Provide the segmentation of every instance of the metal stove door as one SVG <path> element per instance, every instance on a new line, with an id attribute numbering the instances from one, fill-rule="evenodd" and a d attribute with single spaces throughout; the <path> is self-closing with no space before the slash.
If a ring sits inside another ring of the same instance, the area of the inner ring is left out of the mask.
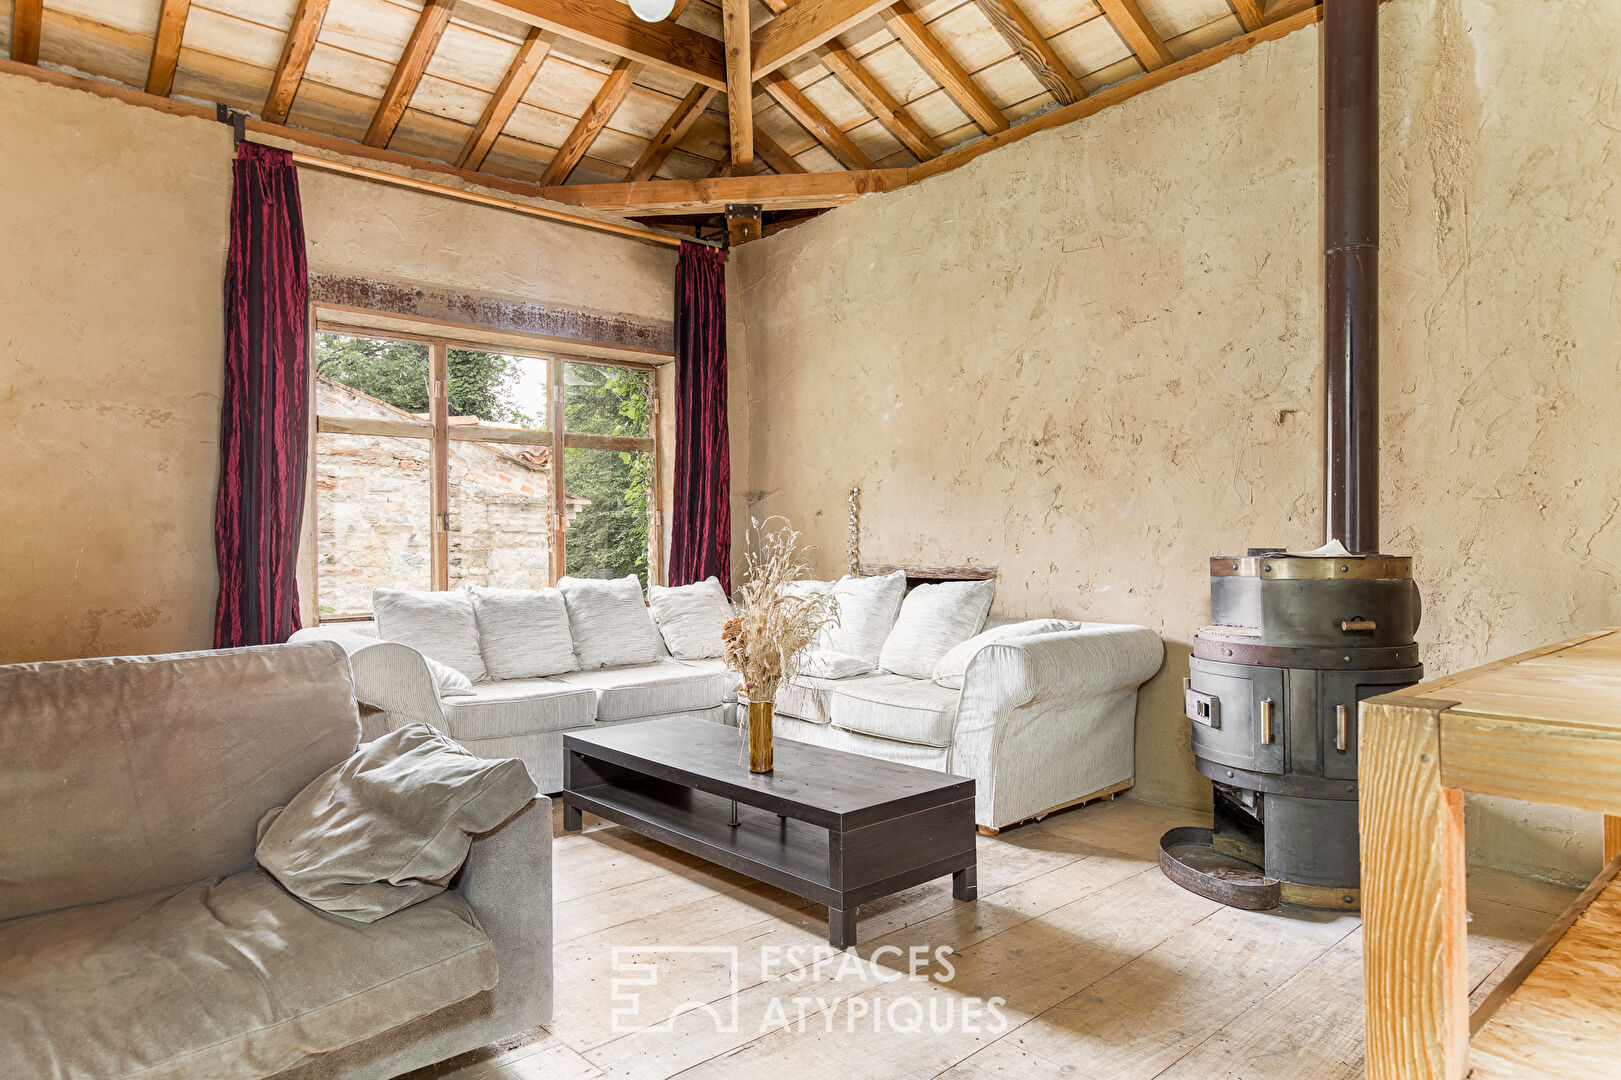
<path id="1" fill-rule="evenodd" d="M 1234 768 L 1273 774 L 1284 773 L 1285 754 L 1286 704 L 1283 669 L 1212 661 L 1190 656 L 1190 675 L 1186 710 L 1192 723 L 1192 745 L 1195 755 Z"/>

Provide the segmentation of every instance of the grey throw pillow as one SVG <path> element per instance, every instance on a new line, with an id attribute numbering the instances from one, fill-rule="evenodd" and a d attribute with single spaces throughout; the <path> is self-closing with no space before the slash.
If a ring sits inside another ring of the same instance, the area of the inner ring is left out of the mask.
<path id="1" fill-rule="evenodd" d="M 405 644 L 426 656 L 454 668 L 473 681 L 485 679 L 486 672 L 479 646 L 478 633 L 470 598 L 464 592 L 437 592 L 376 588 L 373 592 L 373 608 L 379 635 L 384 640 Z"/>
<path id="2" fill-rule="evenodd" d="M 359 747 L 354 754 L 307 785 L 288 805 L 259 824 L 258 862 L 296 897 L 325 912 L 368 923 L 442 892 L 466 859 L 472 836 L 495 828 L 534 799 L 538 792 L 520 759 L 479 759 L 426 724 L 411 724 Z"/>
<path id="3" fill-rule="evenodd" d="M 489 678 L 501 680 L 541 677 L 578 670 L 566 605 L 557 589 L 526 590 L 491 588 L 472 586 L 469 590 L 477 628 L 479 646 Z"/>
<path id="4" fill-rule="evenodd" d="M 893 673 L 919 679 L 932 679 L 935 665 L 953 648 L 980 633 L 994 596 L 996 582 L 992 580 L 956 581 L 919 585 L 906 596 L 892 630 L 883 645 L 878 666 Z"/>
<path id="5" fill-rule="evenodd" d="M 580 668 L 587 670 L 609 666 L 621 666 L 654 663 L 659 657 L 661 638 L 644 601 L 640 582 L 634 575 L 611 580 L 563 577 L 557 585 L 567 608 L 570 630 Z"/>

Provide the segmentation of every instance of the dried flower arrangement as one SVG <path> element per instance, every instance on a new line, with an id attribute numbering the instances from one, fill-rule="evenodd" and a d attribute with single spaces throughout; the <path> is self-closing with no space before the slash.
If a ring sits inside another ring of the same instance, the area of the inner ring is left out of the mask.
<path id="1" fill-rule="evenodd" d="M 795 674 L 807 650 L 824 628 L 838 621 L 837 601 L 827 592 L 794 592 L 791 583 L 809 575 L 798 544 L 799 535 L 783 517 L 770 517 L 762 521 L 751 519 L 743 580 L 733 596 L 734 617 L 725 623 L 723 634 L 729 666 L 740 675 L 739 693 L 750 702 L 773 702 L 780 682 Z"/>

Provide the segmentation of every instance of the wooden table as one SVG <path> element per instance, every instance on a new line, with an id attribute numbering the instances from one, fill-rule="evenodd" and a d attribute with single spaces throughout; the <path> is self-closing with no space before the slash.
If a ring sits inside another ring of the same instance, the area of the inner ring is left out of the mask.
<path id="1" fill-rule="evenodd" d="M 855 944 L 857 906 L 949 873 L 955 899 L 966 901 L 977 898 L 973 780 L 808 744 L 776 740 L 774 773 L 754 774 L 747 770 L 747 745 L 736 729 L 696 717 L 675 717 L 565 734 L 564 829 L 580 829 L 582 809 L 684 851 L 829 907 L 829 942 L 839 950 Z"/>
<path id="2" fill-rule="evenodd" d="M 1621 837 L 1621 778 L 1621 632 L 1612 628 L 1365 701 L 1360 712 L 1361 857 L 1365 958 L 1367 1076 L 1375 1080 L 1496 1080 L 1545 1077 L 1563 1080 L 1621 1076 L 1621 881 L 1615 881 Z M 1471 1019 L 1467 1008 L 1464 814 L 1464 791 L 1602 812 L 1607 868 Z"/>

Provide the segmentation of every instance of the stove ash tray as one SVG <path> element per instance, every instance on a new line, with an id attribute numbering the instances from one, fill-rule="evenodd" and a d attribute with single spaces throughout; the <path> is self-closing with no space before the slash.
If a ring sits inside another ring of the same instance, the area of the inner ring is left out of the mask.
<path id="1" fill-rule="evenodd" d="M 1240 858 L 1214 850 L 1214 835 L 1212 829 L 1200 827 L 1179 827 L 1168 830 L 1161 838 L 1159 861 L 1164 874 L 1171 880 L 1189 891 L 1225 905 L 1245 910 L 1260 911 L 1277 907 L 1281 901 L 1281 881 L 1267 877 L 1261 868 Z"/>

